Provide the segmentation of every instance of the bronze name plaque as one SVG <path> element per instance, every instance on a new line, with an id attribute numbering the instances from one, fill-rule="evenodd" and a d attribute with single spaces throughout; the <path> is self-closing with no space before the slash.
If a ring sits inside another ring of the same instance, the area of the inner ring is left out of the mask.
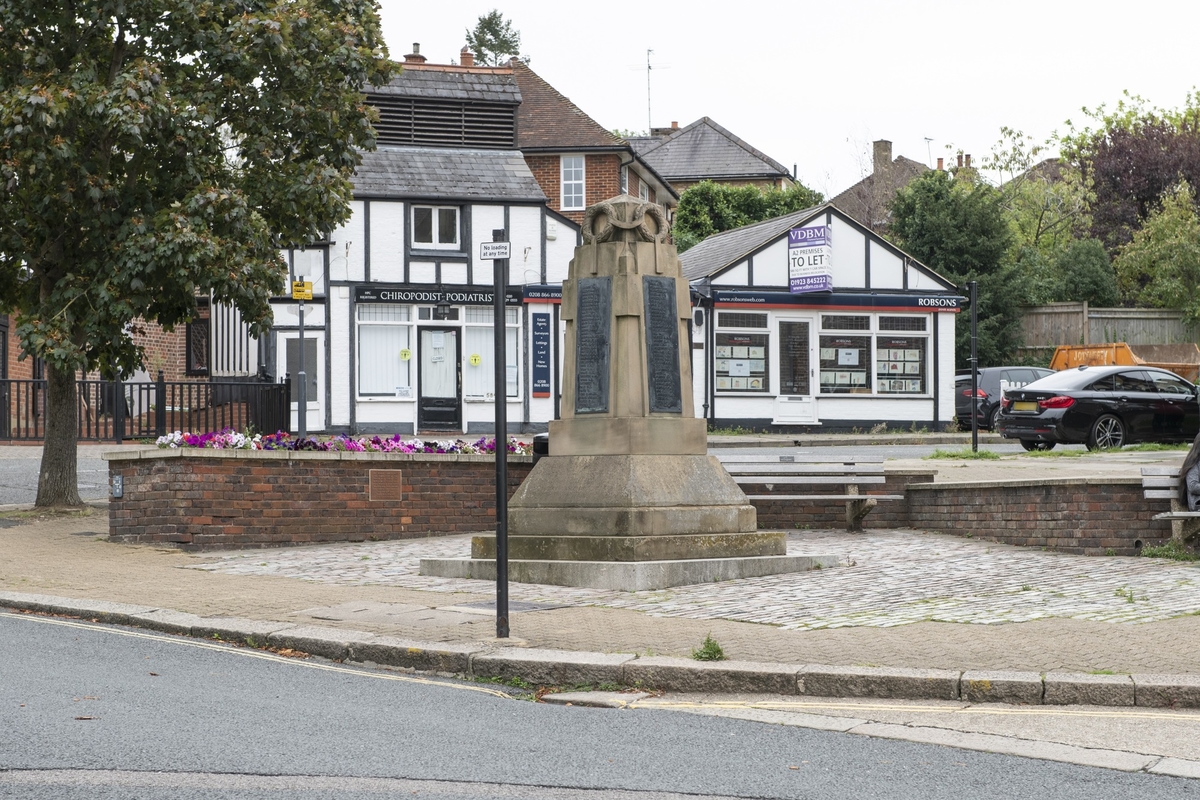
<path id="1" fill-rule="evenodd" d="M 610 276 L 583 279 L 577 280 L 575 407 L 575 414 L 607 413 L 609 409 L 609 375 L 611 332 L 612 280 Z"/>
<path id="2" fill-rule="evenodd" d="M 647 276 L 643 278 L 649 405 L 651 412 L 663 412 L 682 413 L 681 379 L 678 336 L 679 320 L 677 315 L 675 282 L 673 278 Z"/>

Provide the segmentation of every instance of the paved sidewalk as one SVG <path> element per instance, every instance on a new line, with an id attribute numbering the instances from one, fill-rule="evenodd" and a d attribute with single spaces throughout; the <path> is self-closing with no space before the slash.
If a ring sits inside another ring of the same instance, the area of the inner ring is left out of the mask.
<path id="1" fill-rule="evenodd" d="M 1136 558 L 1098 558 L 1049 553 L 908 530 L 848 534 L 840 531 L 798 532 L 790 536 L 789 552 L 831 553 L 843 557 L 848 565 L 818 572 L 637 593 L 512 584 L 512 635 L 533 648 L 686 656 L 710 633 L 733 659 L 767 662 L 952 669 L 1200 674 L 1200 572 L 1195 565 Z M 189 554 L 157 547 L 116 545 L 103 541 L 108 522 L 101 509 L 88 515 L 0 519 L 0 590 L 149 605 L 205 616 L 227 616 L 354 629 L 432 642 L 485 642 L 494 635 L 494 619 L 488 608 L 495 587 L 487 582 L 428 578 L 415 574 L 420 555 L 466 553 L 467 536 L 214 554 Z M 965 462 L 963 467 L 923 460 L 921 464 L 974 481 L 977 471 L 1003 469 L 1002 462 Z M 1101 463 L 1136 473 L 1137 464 L 1156 454 L 1122 454 Z M 1060 458 L 1052 465 L 1086 473 L 1102 462 Z"/>

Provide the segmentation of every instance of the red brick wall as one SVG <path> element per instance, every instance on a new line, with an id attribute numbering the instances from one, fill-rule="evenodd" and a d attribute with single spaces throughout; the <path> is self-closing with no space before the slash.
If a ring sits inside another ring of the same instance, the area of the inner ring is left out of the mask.
<path id="1" fill-rule="evenodd" d="M 1158 545 L 1171 537 L 1169 522 L 1152 520 L 1153 515 L 1170 510 L 1166 500 L 1144 500 L 1140 478 L 1107 478 L 1099 479 L 1063 479 L 1028 482 L 957 484 L 942 483 L 908 489 L 908 519 L 911 527 L 1013 544 L 1087 555 L 1137 555 L 1140 545 Z"/>
<path id="2" fill-rule="evenodd" d="M 591 154 L 585 156 L 585 207 L 620 195 L 620 167 L 621 159 L 618 154 Z M 549 207 L 580 224 L 583 219 L 584 211 L 561 211 L 561 182 L 560 155 L 527 155 L 525 159 L 537 182 L 549 199 Z"/>
<path id="3" fill-rule="evenodd" d="M 207 380 L 207 378 L 186 376 L 186 326 L 182 324 L 169 334 L 159 324 L 141 322 L 142 333 L 133 335 L 134 341 L 145 348 L 144 367 L 152 379 L 157 377 L 157 372 L 161 368 L 167 381 L 193 380 Z M 7 360 L 5 377 L 12 379 L 31 379 L 33 375 L 33 358 L 18 360 L 23 350 L 16 334 L 17 318 L 10 315 L 7 337 Z M 87 378 L 99 379 L 99 372 L 88 373 Z M 199 316 L 205 318 L 209 315 L 207 309 L 202 309 Z"/>
<path id="4" fill-rule="evenodd" d="M 114 541 L 168 543 L 190 550 L 255 548 L 320 542 L 415 538 L 432 534 L 495 530 L 494 458 L 483 456 L 394 455 L 358 453 L 295 453 L 239 451 L 164 451 L 125 454 L 109 462 L 109 475 L 123 478 L 123 497 L 109 499 L 110 538 Z M 402 471 L 402 500 L 370 500 L 369 470 L 397 469 Z M 510 456 L 508 464 L 508 489 L 511 497 L 533 465 L 530 456 Z"/>

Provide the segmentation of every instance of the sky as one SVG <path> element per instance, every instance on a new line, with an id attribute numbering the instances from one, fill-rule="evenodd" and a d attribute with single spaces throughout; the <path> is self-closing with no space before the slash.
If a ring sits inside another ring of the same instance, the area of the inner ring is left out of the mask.
<path id="1" fill-rule="evenodd" d="M 1122 4 L 1075 0 L 941 2 L 937 0 L 834 0 L 830 2 L 752 0 L 591 4 L 524 0 L 416 3 L 380 0 L 383 33 L 393 59 L 400 61 L 416 41 L 431 63 L 455 61 L 478 17 L 497 7 L 521 34 L 521 50 L 533 70 L 605 128 L 639 132 L 677 122 L 682 127 L 706 115 L 790 169 L 807 186 L 832 197 L 871 172 L 871 143 L 878 138 L 893 141 L 893 152 L 932 166 L 940 155 L 950 161 L 959 152 L 972 154 L 975 165 L 995 147 L 1004 125 L 1042 139 L 1088 122 L 1081 109 L 1115 104 L 1126 90 L 1162 108 L 1180 108 L 1200 81 L 1200 59 L 1193 39 L 1200 24 L 1200 4 L 1190 0 Z"/>

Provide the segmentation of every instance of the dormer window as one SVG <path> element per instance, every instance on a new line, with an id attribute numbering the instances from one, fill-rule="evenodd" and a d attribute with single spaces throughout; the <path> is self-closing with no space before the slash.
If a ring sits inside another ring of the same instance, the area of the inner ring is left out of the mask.
<path id="1" fill-rule="evenodd" d="M 412 210 L 412 244 L 415 249 L 459 249 L 459 208 L 454 206 L 414 206 Z"/>

